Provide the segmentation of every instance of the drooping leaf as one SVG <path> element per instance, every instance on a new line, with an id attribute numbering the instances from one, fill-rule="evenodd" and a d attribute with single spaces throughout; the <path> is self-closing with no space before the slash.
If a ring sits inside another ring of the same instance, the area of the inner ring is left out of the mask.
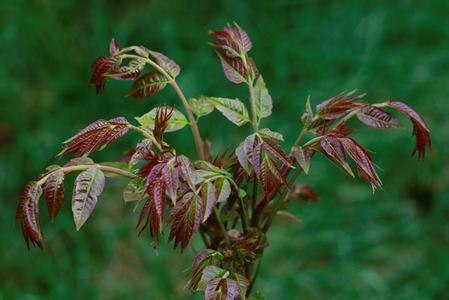
<path id="1" fill-rule="evenodd" d="M 230 181 L 224 178 L 221 178 L 217 180 L 217 202 L 220 203 L 224 203 L 229 197 L 231 193 L 231 186 Z"/>
<path id="2" fill-rule="evenodd" d="M 292 191 L 290 191 L 288 195 L 288 199 L 298 199 L 304 202 L 315 201 L 319 201 L 319 197 L 317 193 L 312 189 L 310 185 L 302 183 L 298 183 Z"/>
<path id="3" fill-rule="evenodd" d="M 365 105 L 358 110 L 357 114 L 357 118 L 362 122 L 367 125 L 375 128 L 379 128 L 384 129 L 389 128 L 400 127 L 400 123 L 399 123 L 398 119 L 382 109 L 374 106 L 369 105 Z"/>
<path id="4" fill-rule="evenodd" d="M 192 268 L 191 278 L 189 282 L 189 287 L 194 290 L 198 289 L 198 284 L 203 274 L 204 269 L 208 266 L 216 264 L 223 259 L 223 255 L 219 252 L 215 250 L 209 249 L 204 249 L 198 252 L 197 252 L 194 258 Z"/>
<path id="5" fill-rule="evenodd" d="M 251 173 L 251 165 L 249 159 L 251 153 L 253 152 L 255 140 L 256 136 L 253 134 L 249 136 L 244 140 L 244 141 L 240 143 L 238 147 L 236 148 L 235 153 L 238 160 L 243 169 L 249 174 Z"/>
<path id="6" fill-rule="evenodd" d="M 122 61 L 122 65 L 116 67 L 109 70 L 103 74 L 105 77 L 114 79 L 115 80 L 133 80 L 137 78 L 138 78 L 145 66 L 145 61 L 140 59 L 131 59 L 126 66 Z"/>
<path id="7" fill-rule="evenodd" d="M 92 73 L 90 81 L 90 85 L 95 86 L 97 94 L 101 92 L 104 88 L 107 78 L 107 74 L 112 71 L 117 69 L 120 65 L 121 61 L 118 57 L 114 56 L 101 56 L 96 59 L 91 65 Z"/>
<path id="8" fill-rule="evenodd" d="M 76 135 L 64 143 L 63 149 L 59 155 L 65 155 L 70 153 L 74 153 L 76 157 L 85 154 L 89 154 L 99 147 L 105 147 L 117 139 L 125 135 L 128 131 L 129 122 L 123 117 L 119 117 L 108 120 L 99 119 L 82 130 Z"/>
<path id="9" fill-rule="evenodd" d="M 310 168 L 311 151 L 309 149 L 305 149 L 302 147 L 298 146 L 292 148 L 291 153 L 292 155 L 307 175 Z"/>
<path id="10" fill-rule="evenodd" d="M 413 135 L 415 136 L 416 142 L 412 154 L 418 153 L 418 157 L 423 160 L 425 156 L 426 147 L 431 151 L 431 141 L 430 132 L 426 125 L 424 121 L 417 112 L 410 107 L 404 103 L 396 101 L 389 101 L 388 104 L 389 106 L 398 110 L 410 118 L 410 119 L 413 124 Z"/>
<path id="11" fill-rule="evenodd" d="M 264 150 L 269 153 L 283 164 L 288 167 L 293 168 L 292 162 L 291 160 L 280 146 L 278 143 L 271 139 L 264 139 L 263 146 Z"/>
<path id="12" fill-rule="evenodd" d="M 105 177 L 102 171 L 95 167 L 91 167 L 79 174 L 75 181 L 72 202 L 72 210 L 76 229 L 79 230 L 89 217 L 96 205 L 98 198 L 103 191 L 105 182 Z"/>
<path id="13" fill-rule="evenodd" d="M 188 192 L 183 196 L 182 200 L 177 202 L 175 207 L 170 212 L 169 219 L 173 222 L 169 236 L 169 241 L 174 240 L 174 247 L 180 246 L 182 251 L 186 248 L 193 236 L 198 230 L 202 221 L 203 209 L 202 201 L 200 197 L 192 192 Z"/>
<path id="14" fill-rule="evenodd" d="M 240 100 L 236 99 L 221 98 L 209 97 L 208 100 L 210 102 L 230 121 L 238 126 L 241 126 L 248 122 L 250 122 L 247 110 L 245 106 Z"/>
<path id="15" fill-rule="evenodd" d="M 202 221 L 203 223 L 208 219 L 216 205 L 218 200 L 216 188 L 213 182 L 207 182 L 209 183 L 205 184 L 202 190 L 203 204 L 204 209 Z"/>
<path id="16" fill-rule="evenodd" d="M 152 96 L 156 94 L 160 91 L 169 83 L 169 79 L 168 79 L 161 74 L 155 71 L 151 71 L 146 74 L 135 80 L 133 84 L 130 88 L 127 95 L 136 98 L 141 98 L 149 96 Z"/>
<path id="17" fill-rule="evenodd" d="M 174 61 L 163 54 L 155 51 L 149 51 L 149 53 L 156 61 L 156 63 L 174 79 L 175 78 L 179 75 L 180 71 L 180 69 L 179 65 L 174 62 Z"/>
<path id="18" fill-rule="evenodd" d="M 271 115 L 272 113 L 272 98 L 267 89 L 264 81 L 262 76 L 259 76 L 256 82 L 254 87 L 254 91 L 256 107 L 256 113 L 258 117 L 259 120 L 263 118 L 265 118 Z"/>
<path id="19" fill-rule="evenodd" d="M 198 286 L 197 290 L 205 290 L 206 287 L 209 282 L 215 279 L 221 279 L 224 275 L 228 273 L 229 272 L 217 266 L 213 265 L 208 265 L 210 266 L 207 266 L 203 269 L 201 278 L 198 284 Z"/>
<path id="20" fill-rule="evenodd" d="M 357 169 L 359 176 L 368 182 L 372 186 L 373 190 L 377 188 L 381 187 L 382 183 L 376 172 L 371 158 L 366 150 L 353 139 L 348 137 L 344 137 L 339 139 L 344 148 L 346 152 L 357 165 Z"/>
<path id="21" fill-rule="evenodd" d="M 45 198 L 49 215 L 50 215 L 51 221 L 55 219 L 61 208 L 61 206 L 64 196 L 64 183 L 63 185 L 64 177 L 64 172 L 61 168 L 53 172 L 48 178 L 44 186 Z"/>
<path id="22" fill-rule="evenodd" d="M 343 168 L 348 174 L 354 177 L 354 175 L 349 165 L 346 160 L 345 150 L 342 144 L 338 138 L 332 135 L 327 135 L 322 137 L 320 141 L 320 145 L 322 150 L 322 153 L 326 156 L 332 161 Z"/>
<path id="23" fill-rule="evenodd" d="M 214 108 L 214 106 L 209 100 L 208 102 L 208 97 L 202 96 L 198 98 L 193 98 L 189 99 L 189 104 L 193 112 L 197 118 L 199 118 L 207 115 L 213 112 Z"/>
<path id="24" fill-rule="evenodd" d="M 157 107 L 152 109 L 152 110 L 140 117 L 136 117 L 136 119 L 142 127 L 148 128 L 154 131 L 155 125 L 155 121 L 158 111 L 163 110 L 168 107 L 172 112 L 168 121 L 166 125 L 165 132 L 173 132 L 181 129 L 189 123 L 184 115 L 179 111 L 173 108 L 165 106 L 160 106 L 162 107 Z"/>
<path id="25" fill-rule="evenodd" d="M 21 227 L 24 238 L 28 248 L 30 242 L 35 246 L 42 248 L 42 236 L 41 231 L 39 225 L 39 210 L 38 205 L 39 199 L 42 193 L 42 187 L 34 181 L 32 181 L 26 185 L 22 193 L 21 198 L 18 205 L 16 215 L 16 219 L 21 222 Z"/>

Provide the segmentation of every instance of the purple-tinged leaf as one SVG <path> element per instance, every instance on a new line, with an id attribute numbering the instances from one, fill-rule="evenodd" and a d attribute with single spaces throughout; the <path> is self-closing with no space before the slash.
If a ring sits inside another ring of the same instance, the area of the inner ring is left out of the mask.
<path id="1" fill-rule="evenodd" d="M 271 139 L 264 139 L 263 148 L 266 152 L 270 153 L 272 156 L 278 160 L 284 165 L 290 168 L 293 168 L 292 162 L 290 159 L 276 141 L 275 141 Z"/>
<path id="2" fill-rule="evenodd" d="M 133 166 L 139 162 L 140 161 L 145 159 L 151 152 L 152 144 L 151 140 L 147 139 L 145 139 L 140 142 L 139 142 L 135 148 L 135 151 L 131 157 L 129 161 L 129 165 Z"/>
<path id="3" fill-rule="evenodd" d="M 404 103 L 395 101 L 389 101 L 388 104 L 389 106 L 398 110 L 404 114 L 408 116 L 413 124 L 413 135 L 415 136 L 416 142 L 415 146 L 413 150 L 412 155 L 418 152 L 418 157 L 423 160 L 425 156 L 426 147 L 431 151 L 431 141 L 430 132 L 426 125 L 424 121 L 417 112 L 410 107 Z"/>
<path id="4" fill-rule="evenodd" d="M 308 184 L 300 183 L 301 184 L 297 184 L 293 190 L 289 192 L 288 197 L 288 199 L 298 199 L 304 202 L 315 201 L 315 202 L 319 201 L 319 197 L 318 195 Z"/>
<path id="5" fill-rule="evenodd" d="M 345 150 L 355 163 L 356 163 L 359 176 L 365 180 L 372 186 L 373 190 L 377 188 L 381 187 L 382 183 L 376 172 L 371 158 L 366 150 L 353 139 L 348 137 L 343 138 L 339 138 Z"/>
<path id="6" fill-rule="evenodd" d="M 256 143 L 258 144 L 254 147 L 254 151 L 252 153 L 252 165 L 255 173 L 258 179 L 262 178 L 261 177 L 262 157 L 262 144 L 260 143 Z"/>
<path id="7" fill-rule="evenodd" d="M 129 122 L 123 117 L 118 117 L 108 120 L 98 120 L 92 123 L 82 130 L 76 135 L 65 142 L 64 143 L 63 149 L 59 154 L 60 156 L 73 153 L 78 157 L 85 154 L 89 154 L 98 148 L 107 146 L 117 139 L 125 135 L 128 131 Z"/>
<path id="8" fill-rule="evenodd" d="M 175 78 L 179 75 L 180 71 L 180 69 L 179 65 L 174 62 L 174 61 L 163 54 L 155 51 L 149 51 L 150 55 L 156 60 L 156 63 L 174 79 Z"/>
<path id="9" fill-rule="evenodd" d="M 191 278 L 189 282 L 189 286 L 192 290 L 196 290 L 198 288 L 198 284 L 203 274 L 204 269 L 208 266 L 213 265 L 217 263 L 222 260 L 223 256 L 220 252 L 214 250 L 208 249 L 204 249 L 198 252 L 197 252 L 195 256 L 193 261 Z"/>
<path id="10" fill-rule="evenodd" d="M 48 178 L 46 182 L 44 187 L 45 199 L 47 206 L 48 212 L 52 221 L 55 219 L 61 208 L 61 206 L 64 196 L 64 183 L 63 185 L 64 177 L 64 172 L 61 168 L 53 172 Z"/>
<path id="11" fill-rule="evenodd" d="M 217 197 L 217 193 L 215 185 L 211 182 L 208 182 L 203 188 L 202 193 L 203 191 L 203 199 L 204 205 L 203 203 L 204 211 L 202 220 L 203 224 L 209 217 L 213 211 L 217 203 L 218 198 Z"/>
<path id="12" fill-rule="evenodd" d="M 244 140 L 244 141 L 240 143 L 238 147 L 236 148 L 235 153 L 238 160 L 243 169 L 249 174 L 251 173 L 251 168 L 249 160 L 250 155 L 253 151 L 255 143 L 255 138 L 257 137 L 253 134 L 249 136 Z"/>
<path id="13" fill-rule="evenodd" d="M 177 202 L 175 207 L 170 212 L 169 219 L 173 222 L 169 236 L 169 241 L 174 240 L 174 245 L 175 249 L 179 244 L 182 251 L 186 248 L 193 236 L 198 230 L 202 221 L 203 209 L 201 197 L 191 192 L 187 192 L 184 196 L 182 200 Z"/>
<path id="14" fill-rule="evenodd" d="M 231 186 L 230 181 L 224 178 L 221 178 L 217 180 L 217 201 L 218 203 L 222 203 L 226 202 L 229 197 L 231 193 Z"/>
<path id="15" fill-rule="evenodd" d="M 376 128 L 386 129 L 389 128 L 396 128 L 401 126 L 397 118 L 393 116 L 384 110 L 370 105 L 365 105 L 359 109 L 357 113 L 357 117 L 360 121 L 369 126 Z"/>
<path id="16" fill-rule="evenodd" d="M 99 196 L 103 192 L 105 181 L 105 177 L 102 171 L 94 167 L 91 167 L 78 175 L 75 181 L 72 202 L 72 210 L 76 229 L 79 230 L 89 217 L 96 205 Z"/>
<path id="17" fill-rule="evenodd" d="M 352 92 L 343 94 L 333 97 L 318 104 L 316 108 L 317 114 L 326 120 L 333 120 L 338 118 L 350 110 L 362 104 L 358 101 L 363 96 L 352 96 Z"/>
<path id="18" fill-rule="evenodd" d="M 169 80 L 161 74 L 155 71 L 152 71 L 148 73 L 135 80 L 133 84 L 130 88 L 127 95 L 136 98 L 141 98 L 154 95 L 161 91 L 169 82 Z"/>
<path id="19" fill-rule="evenodd" d="M 116 38 L 112 38 L 112 39 L 109 46 L 109 52 L 111 56 L 115 55 L 120 50 L 120 46 L 118 42 L 114 39 Z"/>
<path id="20" fill-rule="evenodd" d="M 303 147 L 298 146 L 291 148 L 291 154 L 295 159 L 307 175 L 310 168 L 310 163 L 312 151 L 308 148 L 304 149 Z"/>
<path id="21" fill-rule="evenodd" d="M 321 137 L 320 144 L 323 154 L 343 168 L 349 174 L 354 177 L 354 175 L 349 165 L 346 160 L 345 152 L 342 144 L 336 136 L 330 135 Z"/>
<path id="22" fill-rule="evenodd" d="M 42 192 L 41 186 L 34 181 L 27 183 L 22 193 L 21 198 L 18 205 L 16 215 L 16 219 L 21 222 L 21 227 L 24 238 L 28 248 L 30 242 L 35 246 L 42 248 L 42 236 L 39 224 L 39 213 L 38 202 Z"/>

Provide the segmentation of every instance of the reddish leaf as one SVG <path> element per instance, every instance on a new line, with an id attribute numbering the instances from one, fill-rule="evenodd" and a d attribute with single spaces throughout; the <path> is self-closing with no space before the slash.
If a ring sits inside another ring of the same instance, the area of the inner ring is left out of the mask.
<path id="1" fill-rule="evenodd" d="M 76 135 L 64 143 L 63 149 L 59 155 L 65 155 L 69 153 L 74 153 L 76 157 L 85 154 L 89 154 L 96 149 L 101 146 L 105 147 L 128 132 L 128 128 L 129 124 L 125 118 L 121 117 L 108 120 L 98 120 L 88 126 L 82 130 Z"/>
<path id="2" fill-rule="evenodd" d="M 173 107 L 167 106 L 161 106 L 163 107 L 158 107 L 156 111 L 154 123 L 153 134 L 156 140 L 160 143 L 162 143 L 163 134 L 167 128 L 168 125 L 173 113 Z"/>
<path id="3" fill-rule="evenodd" d="M 415 146 L 413 150 L 412 155 L 418 153 L 419 158 L 422 159 L 425 157 L 425 152 L 427 147 L 431 151 L 431 143 L 430 132 L 426 125 L 424 121 L 417 112 L 404 103 L 395 101 L 388 101 L 388 105 L 398 110 L 403 113 L 409 117 L 413 124 L 413 135 L 415 136 L 416 142 Z"/>
<path id="4" fill-rule="evenodd" d="M 228 25 L 222 30 L 218 31 L 214 31 L 210 30 L 209 34 L 213 35 L 217 40 L 211 45 L 215 48 L 225 51 L 226 55 L 233 58 L 243 55 L 247 52 L 252 48 L 252 43 L 247 33 L 236 24 L 233 26 Z"/>
<path id="5" fill-rule="evenodd" d="M 269 153 L 275 158 L 281 162 L 284 165 L 288 167 L 293 168 L 293 167 L 292 163 L 290 159 L 279 145 L 278 143 L 271 139 L 264 139 L 264 143 L 263 144 L 264 150 Z"/>
<path id="6" fill-rule="evenodd" d="M 204 269 L 209 266 L 218 263 L 223 257 L 221 253 L 217 251 L 209 249 L 204 249 L 200 251 L 195 254 L 194 261 L 193 261 L 191 278 L 189 282 L 189 287 L 194 290 L 198 289 L 198 284 L 202 276 Z"/>
<path id="7" fill-rule="evenodd" d="M 180 68 L 178 64 L 177 64 L 171 59 L 161 53 L 154 51 L 149 51 L 150 55 L 154 57 L 156 59 L 156 63 L 163 69 L 173 78 L 174 78 L 179 75 L 180 71 Z"/>
<path id="8" fill-rule="evenodd" d="M 27 184 L 24 189 L 22 193 L 21 198 L 18 205 L 16 215 L 16 219 L 20 221 L 22 229 L 22 232 L 28 248 L 30 242 L 35 246 L 42 248 L 42 236 L 39 225 L 39 217 L 38 202 L 40 197 L 42 193 L 42 189 L 40 185 L 33 181 Z"/>
<path id="9" fill-rule="evenodd" d="M 215 185 L 211 182 L 208 182 L 204 187 L 202 190 L 203 205 L 204 209 L 202 221 L 204 223 L 209 217 L 213 211 L 217 203 L 218 198 L 217 197 L 217 193 Z"/>
<path id="10" fill-rule="evenodd" d="M 151 71 L 137 79 L 130 88 L 128 92 L 128 96 L 135 98 L 141 98 L 149 96 L 153 96 L 163 89 L 169 81 L 169 80 L 159 73 L 155 71 Z"/>
<path id="11" fill-rule="evenodd" d="M 133 150 L 134 150 L 129 160 L 129 165 L 134 165 L 138 163 L 139 161 L 143 160 L 152 155 L 152 149 L 151 151 L 152 146 L 152 142 L 147 139 L 145 139 L 140 142 L 137 145 Z"/>
<path id="12" fill-rule="evenodd" d="M 90 81 L 90 85 L 95 86 L 97 94 L 104 88 L 107 78 L 107 74 L 118 68 L 120 64 L 120 59 L 114 56 L 101 56 L 96 59 L 91 65 L 92 73 Z"/>
<path id="13" fill-rule="evenodd" d="M 256 175 L 260 180 L 261 176 L 262 156 L 262 145 L 261 143 L 257 143 L 257 144 L 254 148 L 254 150 L 252 154 L 252 164 Z"/>
<path id="14" fill-rule="evenodd" d="M 48 178 L 44 186 L 45 198 L 49 215 L 50 215 L 51 221 L 55 219 L 61 208 L 61 206 L 64 196 L 64 183 L 63 185 L 64 177 L 64 172 L 62 169 L 58 169 L 51 174 Z"/>
<path id="15" fill-rule="evenodd" d="M 345 150 L 355 163 L 356 163 L 359 176 L 366 180 L 372 187 L 374 189 L 381 187 L 382 183 L 376 172 L 373 164 L 371 158 L 365 149 L 361 146 L 354 140 L 348 137 L 339 138 Z"/>
<path id="16" fill-rule="evenodd" d="M 109 46 L 109 52 L 111 56 L 117 54 L 117 53 L 120 49 L 120 46 L 117 41 L 113 38 L 112 39 Z"/>
<path id="17" fill-rule="evenodd" d="M 321 149 L 323 154 L 343 168 L 352 176 L 354 175 L 351 169 L 346 160 L 345 152 L 342 144 L 339 139 L 332 135 L 326 135 L 321 138 L 320 143 Z"/>
<path id="18" fill-rule="evenodd" d="M 309 202 L 310 200 L 315 201 L 319 201 L 319 197 L 318 194 L 307 184 L 301 183 L 296 185 L 294 189 L 289 194 L 289 199 L 298 199 L 304 202 Z"/>
<path id="19" fill-rule="evenodd" d="M 338 118 L 347 112 L 351 109 L 356 107 L 360 105 L 361 103 L 357 101 L 362 97 L 360 96 L 352 96 L 352 93 L 347 93 L 336 96 L 324 101 L 316 106 L 316 110 L 318 115 L 322 117 L 326 120 L 333 120 Z"/>
<path id="20" fill-rule="evenodd" d="M 310 166 L 310 162 L 312 154 L 312 150 L 309 148 L 297 147 L 293 147 L 291 150 L 291 154 L 296 160 L 300 166 L 304 171 L 307 174 L 309 170 Z"/>
<path id="21" fill-rule="evenodd" d="M 374 106 L 368 105 L 364 105 L 366 106 L 361 107 L 357 113 L 357 116 L 360 121 L 369 126 L 376 128 L 380 128 L 384 129 L 387 128 L 400 127 L 400 124 L 397 118 L 396 118 L 387 112 L 381 109 Z"/>
<path id="22" fill-rule="evenodd" d="M 185 249 L 193 236 L 198 230 L 202 220 L 202 214 L 203 210 L 201 198 L 197 195 L 191 192 L 187 192 L 184 196 L 182 200 L 177 202 L 176 206 L 171 210 L 169 218 L 173 222 L 169 236 L 169 241 L 174 240 L 174 247 L 181 246 L 181 250 Z"/>

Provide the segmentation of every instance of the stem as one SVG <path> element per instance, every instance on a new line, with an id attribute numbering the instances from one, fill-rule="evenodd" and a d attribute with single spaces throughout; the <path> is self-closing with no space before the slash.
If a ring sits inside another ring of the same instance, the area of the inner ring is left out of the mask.
<path id="1" fill-rule="evenodd" d="M 219 216 L 218 208 L 214 207 L 214 214 L 221 231 L 223 235 L 227 245 L 230 245 L 230 243 L 228 235 L 226 229 L 223 224 Z"/>
<path id="2" fill-rule="evenodd" d="M 257 132 L 258 130 L 258 124 L 256 110 L 256 105 L 255 101 L 253 85 L 253 81 L 251 81 L 247 83 L 249 91 L 250 101 L 251 110 L 252 124 L 254 132 Z"/>
<path id="3" fill-rule="evenodd" d="M 271 225 L 273 220 L 276 215 L 278 210 L 282 207 L 282 205 L 286 200 L 288 196 L 288 191 L 289 190 L 285 189 L 283 194 L 279 197 L 279 201 L 278 202 L 271 212 L 264 225 L 262 230 L 265 234 L 267 232 Z M 297 168 L 294 174 L 289 181 L 288 185 L 290 185 L 294 182 L 301 172 L 302 170 L 301 168 Z"/>
<path id="4" fill-rule="evenodd" d="M 131 178 L 132 179 L 138 178 L 138 176 L 132 173 L 125 170 L 109 166 L 105 166 L 100 164 L 90 164 L 88 165 L 79 165 L 63 167 L 57 169 L 47 174 L 37 182 L 40 185 L 42 185 L 54 171 L 61 170 L 66 174 L 68 174 L 75 171 L 82 171 L 92 167 L 95 167 L 105 172 L 111 173 Z"/>
<path id="5" fill-rule="evenodd" d="M 239 199 L 240 212 L 242 221 L 242 226 L 243 230 L 246 234 L 247 231 L 248 225 L 248 219 L 245 207 L 242 198 L 238 197 Z"/>
<path id="6" fill-rule="evenodd" d="M 194 138 L 196 149 L 200 158 L 200 159 L 204 160 L 205 158 L 203 141 L 202 140 L 197 123 L 189 104 L 185 96 L 175 80 L 173 80 L 170 84 L 178 95 L 182 102 L 185 108 L 191 126 L 192 132 Z"/>
<path id="7" fill-rule="evenodd" d="M 161 151 L 162 153 L 162 148 L 161 146 L 156 140 L 151 132 L 149 132 L 146 130 L 140 127 L 132 125 L 129 126 L 129 130 L 130 129 L 140 133 L 145 137 L 149 139 L 152 143 L 156 145 L 160 152 Z"/>
<path id="8" fill-rule="evenodd" d="M 268 231 L 277 212 L 285 201 L 286 201 L 288 195 L 288 191 L 285 187 L 284 193 L 279 197 L 279 201 L 273 209 L 267 220 L 264 225 L 262 230 L 265 234 Z M 303 128 L 296 139 L 292 147 L 298 146 L 308 131 L 307 127 L 303 127 Z M 290 179 L 288 184 L 289 186 L 294 183 L 294 182 L 299 175 L 301 173 L 302 169 L 298 167 L 295 171 L 294 175 Z M 262 213 L 263 209 L 262 209 L 260 213 Z"/>
<path id="9" fill-rule="evenodd" d="M 158 71 L 168 79 L 170 84 L 180 99 L 187 113 L 188 118 L 191 126 L 192 132 L 194 138 L 196 149 L 200 159 L 204 160 L 205 158 L 203 142 L 198 128 L 197 123 L 190 106 L 185 96 L 180 88 L 176 82 L 174 78 L 173 78 L 162 68 L 157 64 L 149 59 L 144 60 L 150 65 L 157 69 Z"/>
<path id="10" fill-rule="evenodd" d="M 263 255 L 263 251 L 257 263 L 255 271 L 250 281 L 250 283 L 246 293 L 248 297 L 250 295 L 253 288 L 255 284 L 255 282 L 259 274 L 261 264 Z"/>

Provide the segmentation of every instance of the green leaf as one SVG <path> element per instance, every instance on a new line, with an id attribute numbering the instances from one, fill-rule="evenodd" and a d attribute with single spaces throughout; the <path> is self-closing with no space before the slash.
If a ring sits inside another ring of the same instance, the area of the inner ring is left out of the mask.
<path id="1" fill-rule="evenodd" d="M 260 119 L 265 118 L 271 115 L 272 113 L 272 98 L 267 89 L 264 81 L 262 76 L 259 76 L 259 77 L 256 82 L 254 88 L 254 92 L 256 107 L 256 113 L 259 120 L 260 122 Z"/>
<path id="2" fill-rule="evenodd" d="M 179 111 L 173 108 L 173 112 L 168 123 L 168 125 L 165 131 L 168 132 L 173 132 L 181 129 L 187 125 L 189 123 L 184 115 Z M 136 117 L 136 119 L 140 125 L 151 130 L 154 129 L 155 119 L 158 108 L 153 108 L 152 110 L 140 117 Z M 159 109 L 161 109 L 160 106 Z"/>
<path id="3" fill-rule="evenodd" d="M 198 284 L 198 286 L 197 290 L 201 291 L 205 289 L 208 283 L 212 280 L 218 278 L 222 278 L 228 271 L 213 265 L 208 265 L 210 266 L 205 267 L 202 273 L 202 276 Z"/>
<path id="4" fill-rule="evenodd" d="M 282 134 L 278 132 L 272 131 L 271 130 L 267 128 L 263 128 L 258 131 L 260 135 L 261 134 L 264 137 L 272 138 L 279 141 L 284 141 L 283 135 Z"/>
<path id="5" fill-rule="evenodd" d="M 245 106 L 240 100 L 236 99 L 220 98 L 211 97 L 207 99 L 230 121 L 238 126 L 241 126 L 250 121 L 247 110 Z"/>
<path id="6" fill-rule="evenodd" d="M 168 79 L 161 74 L 155 71 L 152 71 L 148 73 L 135 80 L 133 84 L 130 88 L 128 92 L 127 96 L 130 96 L 134 98 L 142 98 L 148 96 L 152 96 L 156 94 L 164 88 L 169 81 Z"/>
<path id="7" fill-rule="evenodd" d="M 303 148 L 303 147 L 298 146 L 292 148 L 291 152 L 293 156 L 296 160 L 300 166 L 304 171 L 307 175 L 310 168 L 310 162 L 311 156 L 310 154 L 305 152 Z"/>
<path id="8" fill-rule="evenodd" d="M 105 177 L 102 171 L 94 167 L 90 167 L 90 168 L 83 172 L 79 174 L 75 181 L 74 190 L 72 201 L 72 210 L 75 224 L 78 231 L 87 220 L 95 207 L 99 196 L 102 192 L 104 188 L 105 181 Z"/>
<path id="9" fill-rule="evenodd" d="M 143 186 L 140 179 L 132 179 L 128 184 L 123 191 L 123 198 L 126 203 L 129 202 L 133 202 L 142 200 L 144 197 L 142 194 L 142 190 Z"/>
<path id="10" fill-rule="evenodd" d="M 198 98 L 193 98 L 189 99 L 189 104 L 193 112 L 197 118 L 199 118 L 207 115 L 211 113 L 214 109 L 214 105 L 210 102 L 208 101 L 208 97 L 202 96 Z"/>

